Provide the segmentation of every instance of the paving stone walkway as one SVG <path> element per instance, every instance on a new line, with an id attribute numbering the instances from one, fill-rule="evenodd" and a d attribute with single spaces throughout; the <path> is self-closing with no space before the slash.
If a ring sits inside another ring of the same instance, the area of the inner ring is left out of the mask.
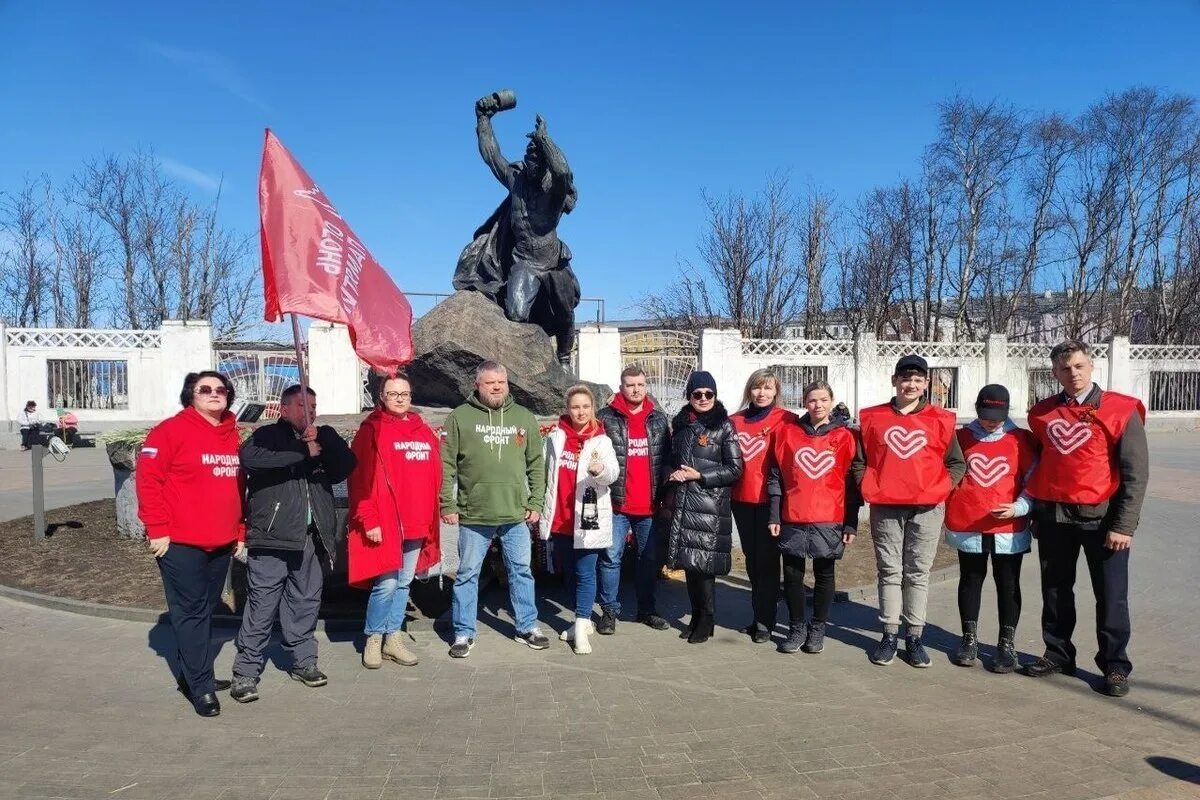
<path id="1" fill-rule="evenodd" d="M 718 589 L 718 637 L 704 646 L 690 646 L 671 633 L 623 623 L 615 637 L 596 637 L 593 655 L 578 657 L 556 640 L 548 652 L 534 652 L 513 641 L 504 596 L 494 593 L 484 602 L 479 643 L 469 659 L 454 662 L 434 632 L 418 634 L 419 667 L 362 670 L 356 639 L 321 635 L 321 666 L 331 675 L 328 687 L 312 690 L 288 679 L 278 663 L 267 666 L 259 702 L 242 707 L 225 698 L 221 717 L 201 720 L 175 690 L 165 662 L 174 647 L 169 628 L 71 615 L 0 600 L 0 672 L 8 681 L 0 697 L 0 798 L 280 799 L 589 797 L 622 800 L 681 798 L 1006 798 L 1166 800 L 1200 796 L 1200 595 L 1195 586 L 1200 554 L 1195 521 L 1200 510 L 1200 436 L 1152 437 L 1153 463 L 1165 478 L 1153 490 L 1133 556 L 1134 692 L 1122 701 L 1103 697 L 1087 684 L 1096 674 L 1038 680 L 953 667 L 946 655 L 957 640 L 954 581 L 933 586 L 930 607 L 933 667 L 918 671 L 899 661 L 886 669 L 869 665 L 864 651 L 877 637 L 873 609 L 862 603 L 838 604 L 825 654 L 786 656 L 733 632 L 748 612 L 747 592 L 734 581 Z M 1017 644 L 1027 657 L 1040 652 L 1036 566 L 1030 561 L 1024 575 L 1026 609 Z M 1081 666 L 1092 649 L 1090 589 L 1079 589 Z M 549 591 L 540 608 L 546 627 L 565 628 L 564 595 Z M 682 584 L 662 584 L 663 610 L 678 620 L 687 604 Z M 985 592 L 983 639 L 994 641 L 995 603 Z M 225 632 L 217 673 L 228 674 L 234 652 Z"/>

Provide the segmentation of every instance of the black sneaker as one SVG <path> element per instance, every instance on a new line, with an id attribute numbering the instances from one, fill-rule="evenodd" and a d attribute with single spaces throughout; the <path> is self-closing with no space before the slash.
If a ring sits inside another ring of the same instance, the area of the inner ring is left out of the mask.
<path id="1" fill-rule="evenodd" d="M 789 630 L 789 635 L 780 645 L 779 650 L 781 653 L 792 654 L 798 652 L 804 644 L 804 631 L 805 627 L 803 623 L 791 623 Z"/>
<path id="2" fill-rule="evenodd" d="M 810 654 L 820 654 L 823 650 L 823 644 L 825 632 L 825 623 L 815 623 L 807 625 L 807 632 L 805 641 L 802 647 L 803 652 Z"/>
<path id="3" fill-rule="evenodd" d="M 237 702 L 242 703 L 250 703 L 260 698 L 257 689 L 258 680 L 253 678 L 234 677 L 230 691 L 230 697 Z"/>
<path id="4" fill-rule="evenodd" d="M 958 647 L 951 660 L 954 664 L 965 667 L 974 667 L 978 656 L 977 623 L 973 621 L 964 621 L 963 626 L 963 633 Z"/>
<path id="5" fill-rule="evenodd" d="M 524 643 L 533 650 L 544 650 L 548 648 L 550 643 L 548 638 L 536 627 L 529 631 L 522 633 L 518 633 L 515 638 L 516 640 Z"/>
<path id="6" fill-rule="evenodd" d="M 644 614 L 638 614 L 636 621 L 655 630 L 666 630 L 670 628 L 670 623 L 664 618 L 654 613 L 646 613 Z M 596 630 L 599 632 L 599 625 Z M 614 620 L 614 628 L 615 626 L 615 618 Z"/>
<path id="7" fill-rule="evenodd" d="M 328 677 L 313 664 L 307 667 L 294 669 L 289 672 L 290 677 L 295 680 L 302 682 L 307 686 L 313 688 L 325 686 L 328 682 Z"/>
<path id="8" fill-rule="evenodd" d="M 1045 656 L 1041 656 L 1033 662 L 1026 665 L 1023 670 L 1025 675 L 1032 677 L 1040 678 L 1059 673 L 1069 676 L 1075 675 L 1076 665 L 1072 663 L 1065 664 Z"/>
<path id="9" fill-rule="evenodd" d="M 763 625 L 756 623 L 754 626 L 751 636 L 752 641 L 757 644 L 768 643 L 771 639 L 770 629 Z"/>
<path id="10" fill-rule="evenodd" d="M 897 634 L 891 633 L 884 633 L 879 643 L 873 652 L 870 654 L 869 659 L 873 664 L 880 665 L 890 665 L 893 661 L 897 653 L 898 645 Z"/>
<path id="11" fill-rule="evenodd" d="M 603 611 L 602 615 L 595 627 L 597 633 L 601 635 L 611 635 L 615 634 L 617 623 L 617 619 L 616 615 L 608 611 Z"/>
<path id="12" fill-rule="evenodd" d="M 914 667 L 921 668 L 926 668 L 931 665 L 931 661 L 923 646 L 920 636 L 910 636 L 906 636 L 906 652 L 909 664 Z"/>
<path id="13" fill-rule="evenodd" d="M 458 636 L 449 649 L 450 658 L 467 658 L 475 643 L 475 639 L 463 636 Z"/>
<path id="14" fill-rule="evenodd" d="M 1113 697 L 1125 697 L 1129 692 L 1129 684 L 1127 675 L 1117 671 L 1111 671 L 1106 674 L 1104 678 L 1104 694 Z"/>

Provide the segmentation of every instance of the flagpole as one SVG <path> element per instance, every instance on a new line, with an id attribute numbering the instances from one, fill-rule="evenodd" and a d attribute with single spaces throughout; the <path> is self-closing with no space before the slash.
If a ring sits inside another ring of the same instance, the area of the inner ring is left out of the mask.
<path id="1" fill-rule="evenodd" d="M 304 412 L 304 421 L 306 430 L 313 422 L 309 416 L 307 401 L 309 394 L 308 374 L 300 337 L 300 328 L 297 314 L 290 313 L 294 345 L 299 370 L 302 399 L 302 405 Z"/>

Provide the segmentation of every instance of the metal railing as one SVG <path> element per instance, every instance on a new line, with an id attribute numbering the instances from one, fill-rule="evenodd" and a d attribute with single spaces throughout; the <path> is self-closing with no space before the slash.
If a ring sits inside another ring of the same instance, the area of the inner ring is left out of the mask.
<path id="1" fill-rule="evenodd" d="M 1200 411 L 1200 371 L 1151 371 L 1150 377 L 1149 411 Z"/>
<path id="2" fill-rule="evenodd" d="M 112 410 L 129 410 L 128 362 L 123 360 L 61 359 L 47 359 L 47 396 L 51 407 L 66 409 Z"/>

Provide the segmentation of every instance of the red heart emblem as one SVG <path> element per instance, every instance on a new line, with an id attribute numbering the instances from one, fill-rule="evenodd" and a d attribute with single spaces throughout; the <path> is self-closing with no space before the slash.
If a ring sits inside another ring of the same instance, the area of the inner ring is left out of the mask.
<path id="1" fill-rule="evenodd" d="M 1047 424 L 1047 435 L 1055 449 L 1064 455 L 1068 455 L 1080 447 L 1092 437 L 1092 427 L 1087 423 L 1082 421 L 1070 423 L 1062 419 L 1056 419 Z"/>
<path id="2" fill-rule="evenodd" d="M 892 426 L 885 431 L 884 440 L 891 451 L 901 459 L 908 459 L 925 447 L 929 441 L 926 431 L 919 429 L 909 430 L 899 426 Z"/>
<path id="3" fill-rule="evenodd" d="M 993 485 L 1011 472 L 1011 466 L 1007 458 L 1001 455 L 990 459 L 980 453 L 975 453 L 967 456 L 968 472 L 978 485 L 985 488 Z"/>
<path id="4" fill-rule="evenodd" d="M 830 450 L 818 451 L 808 446 L 797 449 L 793 460 L 799 468 L 811 479 L 816 480 L 828 473 L 836 463 L 836 454 Z"/>

